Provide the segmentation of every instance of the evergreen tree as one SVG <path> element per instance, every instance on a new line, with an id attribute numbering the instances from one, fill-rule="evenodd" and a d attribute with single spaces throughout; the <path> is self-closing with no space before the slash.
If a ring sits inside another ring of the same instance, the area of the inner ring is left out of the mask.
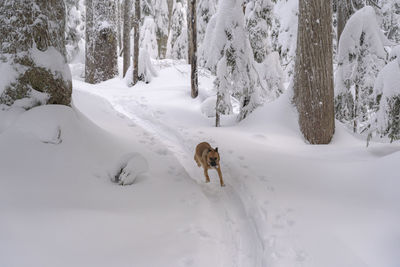
<path id="1" fill-rule="evenodd" d="M 271 44 L 269 42 L 268 33 L 270 28 L 272 24 L 273 16 L 272 12 L 273 6 L 272 2 L 269 0 L 250 0 L 246 6 L 245 12 L 246 28 L 249 34 L 250 43 L 253 50 L 254 58 L 258 63 L 263 62 L 267 54 L 269 53 Z"/>
<path id="2" fill-rule="evenodd" d="M 84 53 L 85 27 L 85 15 L 84 0 L 65 0 L 67 10 L 67 14 L 65 32 L 66 45 L 67 59 L 68 62 L 71 62 Z M 79 58 L 76 60 L 80 60 Z"/>
<path id="3" fill-rule="evenodd" d="M 297 41 L 297 54 L 295 66 L 294 89 L 294 102 L 298 110 L 300 130 L 307 141 L 312 144 L 326 144 L 330 142 L 334 133 L 333 81 L 332 22 L 332 8 L 331 3 L 327 4 L 319 0 L 299 0 L 299 17 Z"/>
<path id="4" fill-rule="evenodd" d="M 154 58 L 158 58 L 159 48 L 158 50 L 157 31 L 157 25 L 156 25 L 152 16 L 148 16 L 146 17 L 145 17 L 142 25 L 140 28 L 140 49 L 146 50 L 150 57 Z"/>
<path id="5" fill-rule="evenodd" d="M 211 29 L 213 37 L 209 46 L 207 64 L 212 67 L 217 66 L 216 70 L 217 76 L 215 82 L 215 86 L 217 90 L 217 99 L 216 108 L 217 112 L 216 125 L 219 126 L 219 115 L 231 111 L 230 104 L 230 95 L 232 95 L 240 101 L 240 113 L 237 120 L 242 120 L 260 104 L 260 87 L 256 86 L 257 78 L 255 65 L 249 40 L 245 30 L 244 21 L 244 17 L 242 5 L 242 1 L 221 0 L 216 16 L 217 18 L 215 29 Z"/>
<path id="6" fill-rule="evenodd" d="M 170 30 L 167 45 L 166 57 L 174 59 L 187 59 L 188 44 L 187 27 L 186 4 L 180 0 L 174 0 L 173 10 L 172 13 Z"/>
<path id="7" fill-rule="evenodd" d="M 400 67 L 400 53 L 397 53 L 396 58 L 385 66 L 378 74 L 374 87 L 374 95 L 377 100 L 378 111 L 371 116 L 371 122 L 368 139 L 377 134 L 380 138 L 387 137 L 391 141 L 400 140 Z"/>
<path id="8" fill-rule="evenodd" d="M 154 6 L 155 8 L 155 15 L 154 19 L 156 26 L 156 33 L 158 52 L 158 58 L 162 59 L 166 57 L 167 43 L 168 39 L 169 25 L 169 14 L 167 0 L 154 0 L 155 2 Z"/>
<path id="9" fill-rule="evenodd" d="M 125 77 L 127 71 L 130 65 L 130 60 L 131 56 L 130 45 L 131 17 L 131 0 L 124 0 L 123 11 L 123 77 Z"/>
<path id="10" fill-rule="evenodd" d="M 385 66 L 387 54 L 383 46 L 388 42 L 380 29 L 377 22 L 375 12 L 372 7 L 368 6 L 356 12 L 348 21 L 343 31 L 339 41 L 338 62 L 338 67 L 335 79 L 335 110 L 337 119 L 353 127 L 353 131 L 359 133 L 365 130 L 369 119 L 369 113 L 376 109 L 377 102 L 373 95 L 374 82 L 379 71 Z"/>
<path id="11" fill-rule="evenodd" d="M 0 67 L 3 72 L 0 78 L 0 104 L 11 105 L 17 105 L 27 109 L 40 104 L 58 104 L 69 105 L 71 100 L 72 86 L 70 69 L 66 61 L 65 36 L 65 17 L 66 11 L 64 1 L 16 0 L 14 1 L 2 1 L 0 5 Z"/>

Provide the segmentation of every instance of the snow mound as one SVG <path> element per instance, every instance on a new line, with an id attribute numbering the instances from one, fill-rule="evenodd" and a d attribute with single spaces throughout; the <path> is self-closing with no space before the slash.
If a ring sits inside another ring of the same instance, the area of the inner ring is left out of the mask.
<path id="1" fill-rule="evenodd" d="M 111 180 L 121 185 L 129 185 L 133 184 L 138 176 L 147 172 L 149 168 L 148 167 L 148 163 L 146 159 L 141 155 L 137 153 L 130 153 L 121 157 L 114 165 L 111 171 L 109 171 L 109 176 Z"/>

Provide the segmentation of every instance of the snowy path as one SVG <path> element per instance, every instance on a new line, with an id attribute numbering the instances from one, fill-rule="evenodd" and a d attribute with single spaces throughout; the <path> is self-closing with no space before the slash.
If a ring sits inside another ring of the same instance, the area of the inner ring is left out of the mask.
<path id="1" fill-rule="evenodd" d="M 118 133 L 128 140 L 138 139 L 137 144 L 142 146 L 139 151 L 150 148 L 158 158 L 164 156 L 164 160 L 150 162 L 160 167 L 160 172 L 177 175 L 173 180 L 177 187 L 188 188 L 186 184 L 190 184 L 191 194 L 196 195 L 196 199 L 184 199 L 188 203 L 197 203 L 206 217 L 196 216 L 182 232 L 193 236 L 198 258 L 192 257 L 182 260 L 182 266 L 211 266 L 264 267 L 331 267 L 398 266 L 397 251 L 385 249 L 392 246 L 392 233 L 399 233 L 396 222 L 400 220 L 398 209 L 398 194 L 395 186 L 398 182 L 396 175 L 391 169 L 398 156 L 399 146 L 377 144 L 366 150 L 364 140 L 358 140 L 338 126 L 332 146 L 310 146 L 305 144 L 299 134 L 296 116 L 293 112 L 287 95 L 259 109 L 250 117 L 238 125 L 231 126 L 230 118 L 226 116 L 224 127 L 213 128 L 213 119 L 201 114 L 202 103 L 211 95 L 212 77 L 200 76 L 200 96 L 195 99 L 190 99 L 188 83 L 188 66 L 176 66 L 160 69 L 160 76 L 147 85 L 142 83 L 130 88 L 118 78 L 93 86 L 78 81 L 74 83 L 75 93 L 86 94 L 103 99 L 114 113 L 102 127 Z M 222 161 L 221 165 L 226 187 L 221 189 L 216 172 L 210 171 L 211 184 L 205 184 L 202 170 L 198 168 L 193 159 L 194 148 L 201 141 L 208 141 L 213 147 L 218 146 Z M 117 119 L 121 124 L 116 127 Z M 388 166 L 384 170 L 379 166 Z M 377 212 L 380 216 L 371 216 Z"/>
<path id="2" fill-rule="evenodd" d="M 167 152 L 160 148 L 159 153 L 171 153 L 179 162 L 191 179 L 197 182 L 199 189 L 210 202 L 215 212 L 219 217 L 219 223 L 223 232 L 221 233 L 220 262 L 220 267 L 227 266 L 237 267 L 244 266 L 263 266 L 261 254 L 262 250 L 262 244 L 257 232 L 254 221 L 248 215 L 245 207 L 240 196 L 230 182 L 233 176 L 228 167 L 224 172 L 224 178 L 227 182 L 226 188 L 220 188 L 214 174 L 210 172 L 210 176 L 214 178 L 211 184 L 205 184 L 202 170 L 198 168 L 193 159 L 194 149 L 198 142 L 203 141 L 204 132 L 198 131 L 193 133 L 184 128 L 178 127 L 164 123 L 161 118 L 162 112 L 155 110 L 151 110 L 149 106 L 144 104 L 148 101 L 146 98 L 146 91 L 141 96 L 135 95 L 135 97 L 125 95 L 121 96 L 115 95 L 105 96 L 101 94 L 111 105 L 118 112 L 129 118 L 127 124 L 133 124 L 149 133 L 148 138 L 160 142 L 169 150 Z M 205 141 L 214 142 L 209 137 Z M 208 236 L 209 233 L 204 232 L 202 236 Z"/>

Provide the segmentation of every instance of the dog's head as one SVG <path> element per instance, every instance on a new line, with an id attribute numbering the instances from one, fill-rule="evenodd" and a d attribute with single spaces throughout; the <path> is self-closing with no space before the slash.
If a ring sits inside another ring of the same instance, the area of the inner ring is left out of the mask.
<path id="1" fill-rule="evenodd" d="M 207 154 L 207 161 L 208 165 L 214 168 L 218 166 L 219 166 L 220 157 L 218 151 L 218 147 L 214 149 L 209 149 L 209 152 Z"/>

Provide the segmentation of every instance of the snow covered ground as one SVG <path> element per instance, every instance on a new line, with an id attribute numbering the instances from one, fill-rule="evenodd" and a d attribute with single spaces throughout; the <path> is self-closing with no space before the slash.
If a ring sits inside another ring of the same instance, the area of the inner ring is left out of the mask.
<path id="1" fill-rule="evenodd" d="M 213 96 L 211 75 L 204 71 L 200 71 L 200 96 L 196 99 L 190 99 L 189 66 L 170 61 L 158 62 L 159 75 L 149 84 L 140 83 L 134 87 L 127 87 L 125 79 L 117 78 L 95 85 L 86 84 L 75 75 L 72 108 L 57 106 L 38 107 L 21 114 L 20 110 L 0 113 L 0 266 L 222 266 L 266 266 L 289 267 L 295 266 L 342 267 L 382 266 L 395 267 L 400 265 L 400 184 L 397 165 L 400 159 L 400 145 L 372 143 L 366 149 L 366 141 L 350 134 L 337 122 L 333 143 L 325 146 L 313 146 L 305 144 L 298 129 L 295 113 L 286 94 L 258 109 L 240 124 L 236 124 L 233 116 L 224 117 L 220 128 L 213 127 L 215 118 L 209 118 L 202 113 L 208 98 Z M 210 171 L 211 183 L 205 184 L 202 171 L 193 160 L 195 146 L 204 140 L 219 148 L 226 187 L 220 188 L 216 172 Z M 138 175 L 133 185 L 121 186 L 111 182 L 116 170 L 125 166 L 134 152 L 147 160 L 148 171 Z"/>

